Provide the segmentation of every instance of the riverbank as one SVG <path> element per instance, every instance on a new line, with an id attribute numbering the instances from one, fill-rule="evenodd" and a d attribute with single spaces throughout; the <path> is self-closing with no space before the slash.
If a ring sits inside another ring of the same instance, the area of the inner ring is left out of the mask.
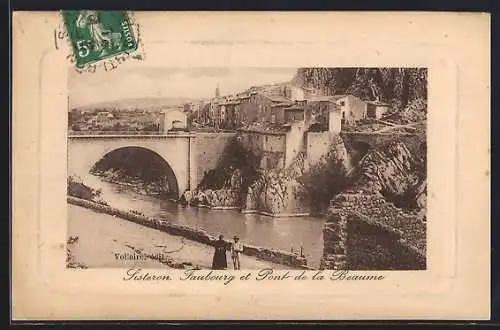
<path id="1" fill-rule="evenodd" d="M 124 220 L 118 217 L 98 212 L 84 207 L 68 204 L 68 232 L 69 242 L 68 246 L 70 250 L 73 263 L 72 268 L 92 268 L 149 269 L 210 269 L 212 261 L 214 249 L 210 246 L 192 241 L 179 236 L 174 236 L 155 229 Z M 266 268 L 279 269 L 290 269 L 290 267 L 259 260 L 253 257 L 243 255 L 240 257 L 242 269 L 262 269 Z M 232 268 L 228 254 L 228 269 Z M 85 266 L 75 267 L 75 264 Z"/>
<path id="2" fill-rule="evenodd" d="M 108 214 L 114 216 L 148 227 L 153 228 L 172 235 L 184 237 L 190 240 L 204 244 L 208 246 L 212 246 L 218 237 L 208 234 L 206 231 L 172 223 L 165 220 L 133 213 L 128 211 L 124 211 L 110 206 L 103 205 L 73 197 L 68 196 L 67 201 L 71 204 L 80 206 L 91 209 L 98 212 Z M 274 249 L 260 247 L 247 244 L 243 244 L 243 254 L 247 256 L 254 257 L 261 260 L 298 269 L 311 269 L 307 265 L 306 259 L 296 254 Z M 225 242 L 229 245 L 230 241 Z"/>
<path id="3" fill-rule="evenodd" d="M 170 198 L 177 195 L 176 187 L 172 189 L 170 186 L 166 176 L 161 176 L 159 177 L 146 179 L 142 178 L 140 174 L 136 174 L 132 175 L 127 173 L 126 170 L 109 168 L 105 170 L 94 168 L 89 173 L 98 177 L 104 182 L 112 183 L 132 190 L 137 193 L 142 195 L 163 198 Z"/>
<path id="4" fill-rule="evenodd" d="M 315 216 L 320 217 L 326 214 L 318 213 L 313 215 L 308 212 L 298 213 L 272 213 L 264 211 L 258 210 L 253 210 L 245 209 L 241 207 L 237 206 L 214 206 L 203 204 L 189 204 L 190 207 L 195 207 L 208 209 L 213 210 L 234 210 L 238 211 L 243 214 L 255 214 L 278 218 L 289 217 L 300 217 Z"/>

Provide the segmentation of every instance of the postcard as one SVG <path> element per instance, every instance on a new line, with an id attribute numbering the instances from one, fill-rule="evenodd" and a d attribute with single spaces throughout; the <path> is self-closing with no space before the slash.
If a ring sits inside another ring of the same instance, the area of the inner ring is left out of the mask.
<path id="1" fill-rule="evenodd" d="M 412 13 L 145 12 L 76 10 L 57 12 L 16 12 L 13 16 L 13 117 L 12 319 L 17 320 L 60 320 L 299 319 L 345 320 L 352 319 L 489 319 L 489 224 L 489 69 L 489 18 L 488 14 Z"/>

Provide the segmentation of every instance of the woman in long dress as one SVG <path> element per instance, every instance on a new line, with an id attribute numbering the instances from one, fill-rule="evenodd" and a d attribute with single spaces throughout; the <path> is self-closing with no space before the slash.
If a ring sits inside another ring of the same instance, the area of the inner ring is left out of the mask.
<path id="1" fill-rule="evenodd" d="M 93 10 L 84 10 L 86 11 L 81 11 L 76 21 L 76 26 L 80 28 L 84 28 L 88 26 L 89 32 L 93 42 L 93 50 L 97 52 L 101 52 L 101 56 L 106 52 L 106 48 L 110 48 L 110 49 L 118 47 L 119 51 L 121 48 L 121 42 L 120 44 L 121 34 L 119 33 L 115 33 L 110 30 L 106 29 L 100 20 L 98 12 Z"/>
<path id="2" fill-rule="evenodd" d="M 220 235 L 218 240 L 215 243 L 215 251 L 212 264 L 212 269 L 215 270 L 219 270 L 226 269 L 227 267 L 227 261 L 226 257 L 227 245 L 225 241 L 223 239 L 223 235 Z"/>

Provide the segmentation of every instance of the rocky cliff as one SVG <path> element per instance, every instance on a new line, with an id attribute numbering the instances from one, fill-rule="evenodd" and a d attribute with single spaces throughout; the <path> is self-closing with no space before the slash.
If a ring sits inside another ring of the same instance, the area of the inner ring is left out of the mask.
<path id="1" fill-rule="evenodd" d="M 355 95 L 364 99 L 369 99 L 374 100 L 378 98 L 382 101 L 391 103 L 393 107 L 396 111 L 401 110 L 412 101 L 419 98 L 427 99 L 427 68 L 299 68 L 296 75 L 291 81 L 295 85 L 314 89 L 318 93 L 328 95 L 342 94 L 347 93 Z"/>
<path id="2" fill-rule="evenodd" d="M 345 269 L 425 269 L 426 265 L 426 157 L 425 142 L 417 143 L 413 140 L 395 136 L 394 139 L 371 150 L 359 161 L 353 184 L 331 200 L 328 212 L 328 219 L 324 229 L 324 254 L 322 268 Z"/>

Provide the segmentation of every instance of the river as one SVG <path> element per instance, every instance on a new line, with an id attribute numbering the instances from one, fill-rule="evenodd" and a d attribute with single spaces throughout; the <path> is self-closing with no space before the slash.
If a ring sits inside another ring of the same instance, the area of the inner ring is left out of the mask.
<path id="1" fill-rule="evenodd" d="M 102 189 L 102 198 L 112 206 L 124 210 L 138 210 L 147 216 L 163 218 L 171 222 L 202 229 L 213 235 L 221 234 L 228 238 L 238 235 L 243 243 L 289 251 L 293 248 L 296 252 L 303 246 L 303 252 L 307 259 L 309 265 L 318 269 L 323 251 L 323 241 L 322 228 L 325 221 L 324 217 L 296 217 L 276 218 L 254 214 L 244 214 L 234 210 L 213 210 L 182 205 L 155 197 L 138 194 L 128 187 L 103 181 L 97 176 L 89 174 L 81 178 L 84 183 L 96 189 Z"/>

